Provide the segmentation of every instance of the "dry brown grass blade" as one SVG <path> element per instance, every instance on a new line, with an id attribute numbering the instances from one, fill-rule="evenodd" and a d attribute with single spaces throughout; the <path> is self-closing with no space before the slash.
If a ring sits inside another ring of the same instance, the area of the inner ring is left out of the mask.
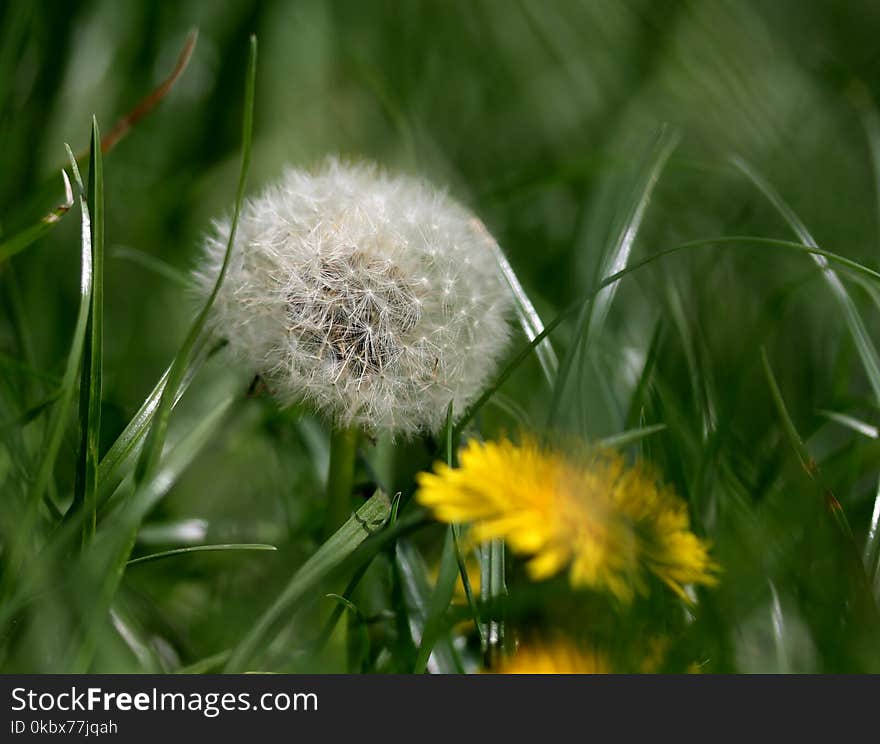
<path id="1" fill-rule="evenodd" d="M 107 134 L 102 138 L 101 145 L 102 153 L 107 153 L 121 141 L 133 127 L 164 99 L 188 66 L 198 38 L 198 29 L 194 28 L 189 31 L 174 68 L 168 76 L 133 108 L 118 120 Z M 79 154 L 77 159 L 83 158 L 87 153 Z"/>

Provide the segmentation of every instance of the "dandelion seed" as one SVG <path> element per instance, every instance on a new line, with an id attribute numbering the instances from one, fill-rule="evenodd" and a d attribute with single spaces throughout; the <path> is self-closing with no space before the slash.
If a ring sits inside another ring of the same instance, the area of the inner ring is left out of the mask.
<path id="1" fill-rule="evenodd" d="M 468 211 L 443 194 L 415 179 L 387 176 L 374 167 L 330 161 L 315 173 L 289 169 L 279 182 L 245 205 L 225 282 L 216 301 L 212 322 L 214 331 L 227 339 L 234 354 L 264 379 L 269 389 L 284 403 L 308 401 L 342 427 L 355 426 L 407 434 L 441 427 L 450 401 L 455 411 L 464 411 L 489 380 L 507 340 L 509 299 L 494 258 Z M 230 223 L 221 221 L 205 243 L 205 263 L 196 274 L 203 291 L 209 292 L 222 261 Z"/>
<path id="2" fill-rule="evenodd" d="M 714 585 L 717 568 L 709 556 L 707 544 L 691 532 L 686 505 L 643 464 L 628 468 L 619 454 L 606 450 L 590 450 L 578 458 L 541 447 L 528 438 L 519 446 L 506 439 L 496 442 L 470 441 L 460 453 L 460 467 L 452 468 L 437 462 L 433 473 L 419 473 L 417 501 L 430 508 L 438 520 L 452 523 L 471 522 L 473 540 L 504 538 L 514 552 L 531 557 L 526 568 L 534 580 L 549 578 L 567 568 L 571 585 L 606 591 L 625 603 L 648 590 L 647 576 L 656 576 L 686 601 L 685 584 Z"/>

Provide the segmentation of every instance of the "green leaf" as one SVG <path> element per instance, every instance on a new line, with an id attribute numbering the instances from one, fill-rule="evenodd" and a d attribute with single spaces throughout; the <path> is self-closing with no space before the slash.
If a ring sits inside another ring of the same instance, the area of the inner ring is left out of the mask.
<path id="1" fill-rule="evenodd" d="M 216 544 L 191 546 L 163 551 L 129 560 L 126 565 L 132 566 L 163 559 L 193 553 L 231 551 L 277 551 L 277 547 L 269 544 L 253 543 L 244 543 L 240 544 Z"/>
<path id="2" fill-rule="evenodd" d="M 390 501 L 383 492 L 377 491 L 363 506 L 306 561 L 293 576 L 283 591 L 260 617 L 234 650 L 223 671 L 227 673 L 240 672 L 246 670 L 262 646 L 271 642 L 273 631 L 282 620 L 296 611 L 298 602 L 311 590 L 324 579 L 367 538 L 380 530 L 385 524 L 390 514 Z"/>

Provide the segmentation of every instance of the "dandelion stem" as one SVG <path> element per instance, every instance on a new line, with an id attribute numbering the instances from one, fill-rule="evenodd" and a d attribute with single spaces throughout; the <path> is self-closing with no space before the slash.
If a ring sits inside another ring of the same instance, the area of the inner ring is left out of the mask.
<path id="1" fill-rule="evenodd" d="M 325 517 L 324 533 L 328 538 L 351 516 L 351 496 L 353 484 L 355 459 L 358 435 L 357 428 L 334 428 L 331 433 L 329 465 L 327 483 L 327 506 Z"/>

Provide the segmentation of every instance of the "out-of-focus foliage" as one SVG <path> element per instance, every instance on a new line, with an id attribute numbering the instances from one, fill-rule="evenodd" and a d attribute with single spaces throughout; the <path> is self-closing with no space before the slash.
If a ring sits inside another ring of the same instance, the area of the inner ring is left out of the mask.
<path id="1" fill-rule="evenodd" d="M 190 27 L 199 26 L 192 62 L 164 101 L 104 157 L 105 229 L 102 454 L 116 440 L 176 354 L 197 307 L 186 280 L 211 219 L 231 212 L 238 169 L 248 34 L 260 39 L 250 193 L 279 175 L 285 163 L 308 166 L 331 154 L 370 158 L 396 171 L 424 175 L 473 209 L 493 233 L 544 323 L 593 290 L 601 279 L 658 251 L 691 241 L 738 236 L 801 242 L 779 210 L 732 159 L 749 164 L 777 191 L 822 248 L 874 269 L 880 265 L 880 5 L 869 0 L 679 1 L 644 0 L 400 2 L 95 0 L 79 2 L 8 2 L 0 10 L 0 241 L 16 235 L 64 201 L 65 143 L 86 152 L 92 113 L 105 132 L 171 71 Z M 646 670 L 661 638 L 664 651 L 652 670 L 755 671 L 880 671 L 880 618 L 877 607 L 880 535 L 870 529 L 880 474 L 877 395 L 840 298 L 810 255 L 772 242 L 741 240 L 684 249 L 628 274 L 590 310 L 572 313 L 551 336 L 561 362 L 555 390 L 532 354 L 469 424 L 484 436 L 526 429 L 600 440 L 643 426 L 665 427 L 626 444 L 627 453 L 649 459 L 689 504 L 693 529 L 712 543 L 721 581 L 690 607 L 663 591 L 626 609 L 571 589 L 564 580 L 530 583 L 521 565 L 509 557 L 502 612 L 509 640 L 560 631 L 602 651 L 614 669 Z M 170 488 L 140 527 L 134 557 L 194 544 L 273 544 L 278 551 L 229 550 L 178 555 L 130 566 L 97 641 L 92 669 L 127 671 L 217 668 L 320 544 L 329 439 L 324 424 L 306 411 L 282 411 L 230 365 L 221 350 L 209 354 L 173 415 L 165 461 Z M 26 534 L 28 560 L 10 576 L 10 547 L 20 537 L 29 487 L 45 453 L 44 438 L 73 335 L 80 290 L 80 228 L 75 208 L 51 232 L 0 265 L 0 497 L 2 668 L 8 671 L 63 671 L 82 613 L 69 603 L 80 577 L 38 560 L 45 542 Z M 412 498 L 415 474 L 443 455 L 443 441 L 390 442 L 363 441 L 356 477 L 358 494 L 400 493 L 401 536 L 381 544 L 370 562 L 350 560 L 332 587 L 315 591 L 262 655 L 265 670 L 411 670 L 430 609 L 445 527 L 421 524 Z M 447 612 L 428 669 L 474 668 L 480 645 L 466 602 L 459 596 Z M 880 284 L 860 273 L 834 265 L 870 342 L 879 334 Z M 49 499 L 64 508 L 74 491 L 79 436 L 73 416 L 60 447 Z M 23 608 L 8 604 L 21 579 L 44 564 L 55 567 L 41 594 Z M 320 634 L 334 608 L 348 623 L 347 646 Z M 364 571 L 348 605 L 323 597 Z M 478 603 L 484 617 L 497 615 L 499 597 Z M 41 509 L 38 520 L 48 535 L 53 516 Z M 527 341 L 519 334 L 508 358 Z"/>

